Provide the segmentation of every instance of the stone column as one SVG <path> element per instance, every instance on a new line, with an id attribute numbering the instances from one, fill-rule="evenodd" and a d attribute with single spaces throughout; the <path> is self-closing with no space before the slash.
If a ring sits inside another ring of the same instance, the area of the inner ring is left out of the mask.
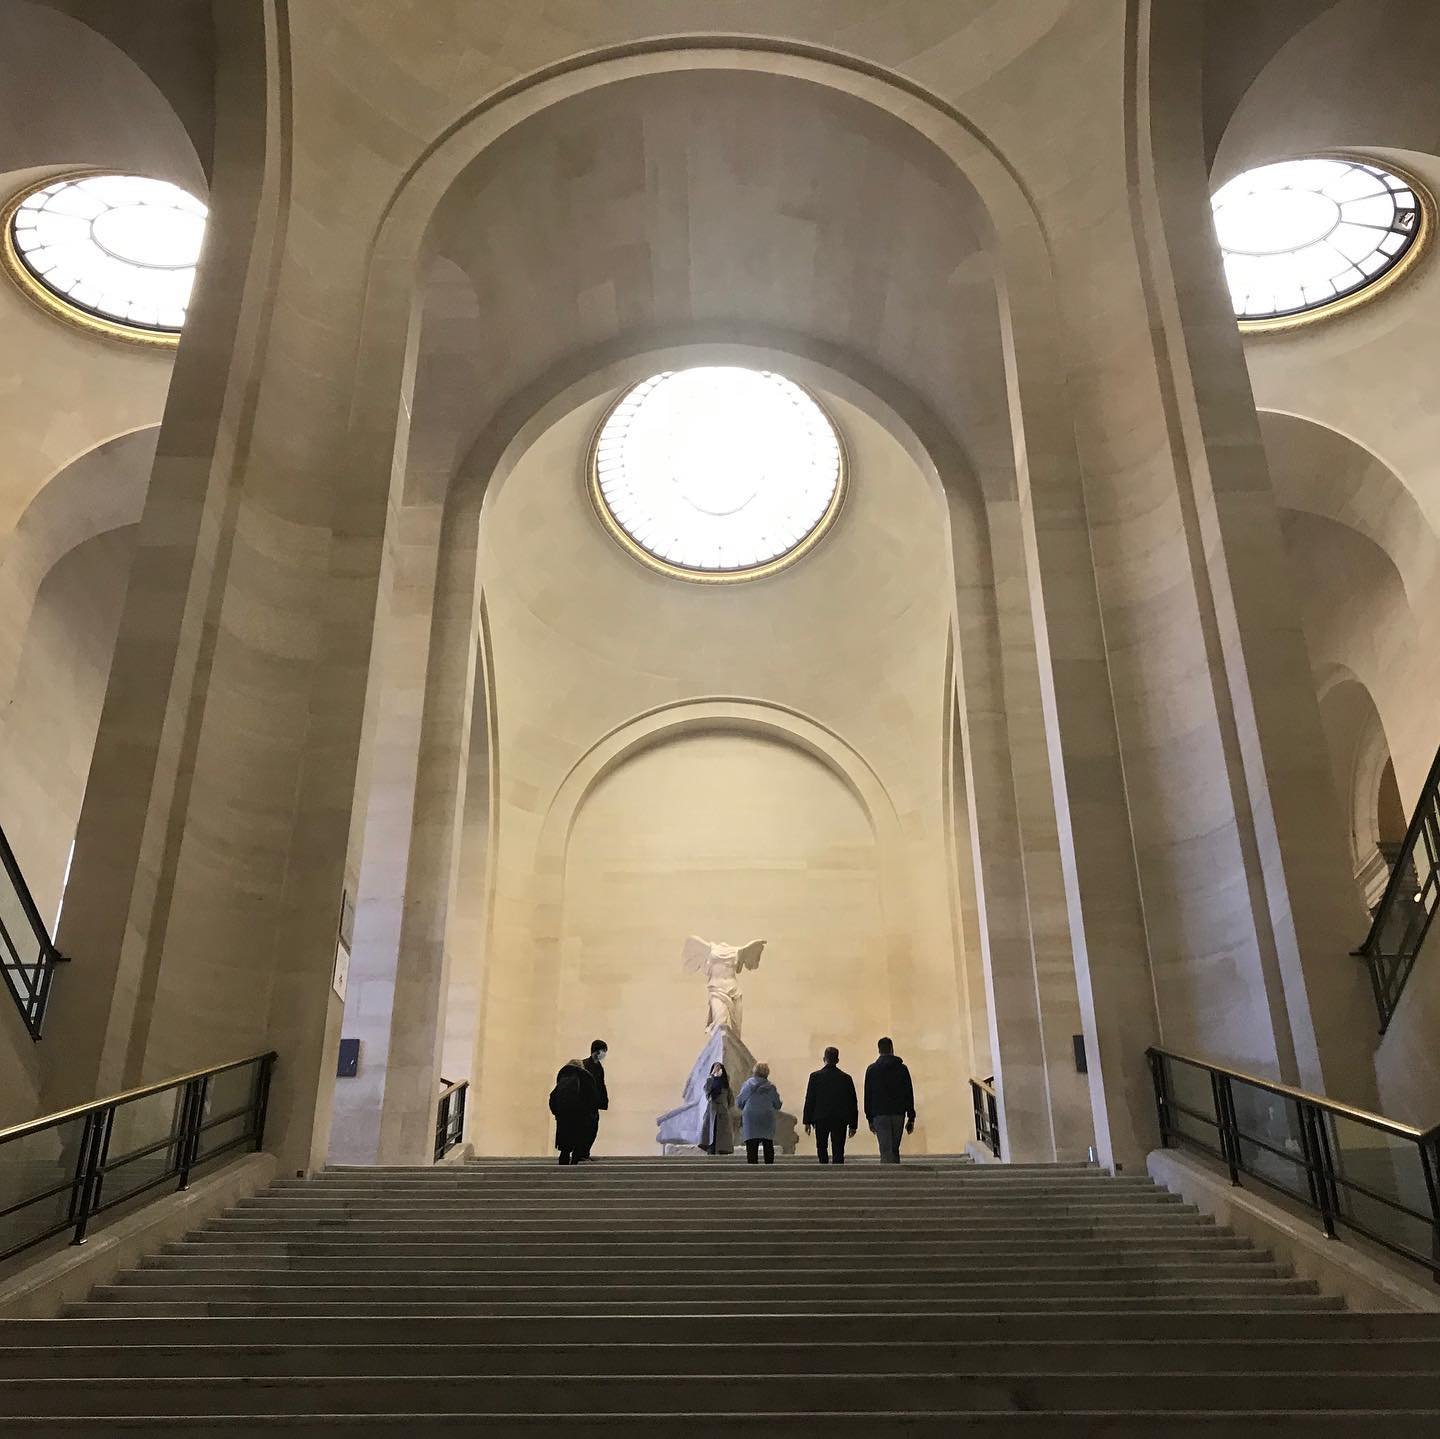
<path id="1" fill-rule="evenodd" d="M 1044 741 L 1026 762 L 1031 784 L 1048 789 L 1055 819 L 1055 842 L 1082 1026 L 1086 1041 L 1095 1144 L 1102 1163 L 1137 1166 L 1154 1143 L 1154 1101 L 1144 1049 L 1159 1036 L 1148 937 L 1138 883 L 1110 662 L 1090 534 L 1084 472 L 1077 449 L 1066 365 L 1057 347 L 1059 282 L 1033 218 L 1013 213 L 998 222 L 1003 332 L 1015 449 L 1016 500 L 1014 523 L 1024 561 L 1011 593 L 1023 584 L 1039 694 L 1030 732 Z"/>
<path id="2" fill-rule="evenodd" d="M 1374 1018 L 1362 967 L 1348 955 L 1368 927 L 1351 882 L 1343 818 L 1334 793 L 1317 697 L 1244 357 L 1210 224 L 1199 76 L 1200 18 L 1187 9 L 1143 4 L 1136 72 L 1134 169 L 1142 179 L 1136 222 L 1141 275 L 1152 316 L 1153 360 L 1183 527 L 1189 549 L 1250 904 L 1276 1018 L 1277 1050 L 1282 1075 L 1359 1105 L 1374 1102 Z"/>
<path id="3" fill-rule="evenodd" d="M 82 1102 L 139 1078 L 155 981 L 146 957 L 163 939 L 165 910 L 191 772 L 194 732 L 203 704 L 211 653 L 210 626 L 233 540 L 238 466 L 250 441 L 283 238 L 284 153 L 289 142 L 279 77 L 281 36 L 275 31 L 269 5 L 218 16 L 217 122 L 209 234 L 161 428 L 77 835 L 70 890 L 57 942 L 75 961 L 57 984 L 47 1028 L 45 1094 L 47 1108 Z"/>
<path id="4" fill-rule="evenodd" d="M 979 526 L 985 521 L 952 494 L 950 523 L 957 591 L 957 677 L 965 763 L 964 786 L 969 802 L 969 826 L 963 840 L 972 846 L 993 1064 L 1007 1159 L 1027 1163 L 1085 1156 L 1093 1140 L 1088 1093 L 1072 1062 L 1071 1035 L 1082 1031 L 1067 915 L 1052 902 L 1062 883 L 1052 814 L 1048 850 L 1036 826 L 1049 795 L 1043 748 L 1039 751 L 1040 785 L 1034 785 L 1035 753 L 1024 755 L 1012 717 L 1024 690 L 1023 630 L 1029 614 L 1021 591 L 1021 614 L 1002 617 L 1003 595 L 1014 596 L 1024 562 L 1012 528 L 1006 553 L 999 561 Z M 1029 648 L 1029 684 L 1038 697 L 1033 641 Z M 991 504 L 993 530 L 1013 504 Z"/>
<path id="5" fill-rule="evenodd" d="M 390 1032 L 379 1150 L 380 1163 L 430 1163 L 449 981 L 447 933 L 459 871 L 465 815 L 476 672 L 479 587 L 477 573 L 478 497 L 472 489 L 455 493 L 442 528 L 415 795 Z"/>

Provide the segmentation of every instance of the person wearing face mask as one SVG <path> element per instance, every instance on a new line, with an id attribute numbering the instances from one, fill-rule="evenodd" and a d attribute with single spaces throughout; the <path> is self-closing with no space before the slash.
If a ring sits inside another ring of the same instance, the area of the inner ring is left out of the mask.
<path id="1" fill-rule="evenodd" d="M 704 1085 L 707 1104 L 702 1126 L 701 1148 L 711 1156 L 732 1154 L 734 1149 L 731 1113 L 734 1097 L 724 1063 L 717 1061 L 712 1066 Z"/>
<path id="2" fill-rule="evenodd" d="M 598 1039 L 592 1042 L 589 1057 L 582 1062 L 582 1066 L 592 1079 L 596 1091 L 597 1107 L 589 1122 L 588 1135 L 574 1162 L 590 1161 L 593 1157 L 591 1151 L 598 1133 L 600 1111 L 608 1110 L 608 1095 L 603 1064 L 608 1052 L 608 1046 L 604 1040 Z"/>

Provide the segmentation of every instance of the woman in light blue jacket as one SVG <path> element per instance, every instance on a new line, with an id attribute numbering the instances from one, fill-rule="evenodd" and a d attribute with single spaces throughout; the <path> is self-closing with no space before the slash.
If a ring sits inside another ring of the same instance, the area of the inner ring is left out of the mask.
<path id="1" fill-rule="evenodd" d="M 758 1163 L 758 1154 L 763 1151 L 765 1164 L 773 1164 L 776 1116 L 782 1105 L 779 1092 L 769 1079 L 770 1071 L 768 1064 L 760 1063 L 755 1066 L 752 1077 L 745 1082 L 736 1098 L 742 1117 L 742 1130 L 748 1164 Z"/>

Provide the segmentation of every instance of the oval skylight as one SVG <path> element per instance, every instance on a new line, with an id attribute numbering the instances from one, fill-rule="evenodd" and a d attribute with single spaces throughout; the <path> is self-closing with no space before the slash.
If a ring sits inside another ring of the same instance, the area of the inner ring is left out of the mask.
<path id="1" fill-rule="evenodd" d="M 1246 171 L 1227 182 L 1212 196 L 1212 212 L 1236 316 L 1245 324 L 1287 321 L 1327 309 L 1396 274 L 1418 241 L 1425 219 L 1422 202 L 1411 182 L 1377 165 L 1346 157 L 1316 157 L 1275 163 Z"/>
<path id="2" fill-rule="evenodd" d="M 838 513 L 845 481 L 842 446 L 832 422 L 805 389 L 777 374 L 734 367 L 701 367 L 658 374 L 628 390 L 604 422 L 593 452 L 592 493 L 603 520 L 628 549 L 653 567 L 691 579 L 749 578 L 791 562 L 818 540 Z"/>
<path id="3" fill-rule="evenodd" d="M 41 291 L 66 311 L 151 338 L 175 337 L 183 326 L 205 230 L 208 208 L 189 193 L 170 182 L 137 176 L 91 174 L 64 178 L 30 192 L 13 208 L 9 238 L 15 256 Z"/>

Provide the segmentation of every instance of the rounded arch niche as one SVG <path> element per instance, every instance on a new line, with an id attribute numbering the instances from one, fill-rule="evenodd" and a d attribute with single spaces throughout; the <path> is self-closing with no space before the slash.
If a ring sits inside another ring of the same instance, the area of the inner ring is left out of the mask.
<path id="1" fill-rule="evenodd" d="M 788 1104 L 803 1101 L 803 1083 L 825 1043 L 839 1043 L 847 1063 L 864 1068 L 878 1034 L 892 1030 L 920 1045 L 923 1029 L 953 1032 L 953 976 L 945 965 L 915 976 L 902 827 L 888 791 L 864 758 L 834 731 L 798 711 L 752 699 L 715 697 L 663 706 L 635 717 L 599 739 L 572 765 L 547 804 L 526 870 L 533 878 L 523 902 L 530 943 L 491 965 L 476 1060 L 481 1093 L 506 1094 L 536 1055 L 566 1057 L 602 1037 L 611 1046 L 613 1081 L 604 1153 L 654 1153 L 655 1116 L 674 1105 L 704 1038 L 705 986 L 679 967 L 686 934 L 771 941 L 761 973 L 746 977 L 744 1036 L 756 1054 L 771 1061 Z M 486 1154 L 545 1153 L 544 1114 L 502 1106 L 488 1114 L 477 1141 Z"/>
<path id="2" fill-rule="evenodd" d="M 655 1115 L 680 1102 L 681 1088 L 704 1038 L 705 985 L 679 966 L 680 945 L 689 932 L 738 944 L 762 937 L 770 942 L 759 970 L 744 977 L 743 1037 L 756 1055 L 770 1062 L 792 1113 L 801 1100 L 800 1086 L 824 1044 L 837 1042 L 853 1063 L 890 1024 L 879 847 L 865 808 L 843 778 L 806 748 L 764 728 L 702 726 L 672 730 L 655 743 L 635 748 L 588 789 L 571 829 L 563 873 L 556 1042 L 575 1034 L 582 1049 L 593 1033 L 608 1040 L 613 1055 L 614 1099 L 607 1120 L 606 1148 L 613 1153 L 654 1153 Z"/>

